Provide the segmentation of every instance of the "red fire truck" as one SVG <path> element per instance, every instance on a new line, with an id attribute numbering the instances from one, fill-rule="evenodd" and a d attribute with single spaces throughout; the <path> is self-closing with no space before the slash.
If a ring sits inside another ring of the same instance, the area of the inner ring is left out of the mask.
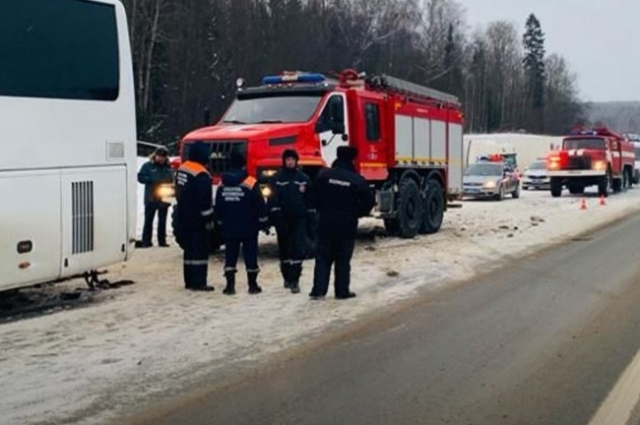
<path id="1" fill-rule="evenodd" d="M 563 139 L 561 150 L 550 152 L 547 159 L 547 168 L 550 181 L 552 197 L 560 197 L 563 187 L 567 187 L 571 194 L 581 194 L 587 186 L 597 185 L 599 196 L 608 196 L 610 191 L 616 193 L 627 189 L 631 184 L 633 176 L 635 153 L 633 144 L 625 138 L 605 128 L 597 128 L 590 130 L 579 128 Z"/>
<path id="2" fill-rule="evenodd" d="M 440 229 L 448 201 L 459 199 L 462 192 L 463 117 L 458 99 L 454 96 L 386 75 L 370 76 L 348 69 L 332 79 L 320 74 L 295 72 L 265 77 L 260 86 L 246 88 L 243 81 L 239 79 L 236 99 L 218 124 L 196 130 L 186 135 L 181 142 L 181 157 L 186 158 L 191 142 L 202 141 L 211 146 L 209 169 L 214 176 L 214 185 L 218 183 L 220 174 L 229 168 L 230 153 L 235 150 L 246 153 L 248 172 L 257 178 L 266 199 L 270 196 L 269 179 L 281 165 L 281 154 L 285 148 L 295 148 L 300 156 L 300 166 L 313 178 L 322 167 L 332 166 L 338 146 L 349 145 L 358 148 L 357 169 L 376 192 L 377 205 L 372 214 L 384 220 L 385 228 L 391 233 L 408 239 L 418 234 L 435 233 Z"/>

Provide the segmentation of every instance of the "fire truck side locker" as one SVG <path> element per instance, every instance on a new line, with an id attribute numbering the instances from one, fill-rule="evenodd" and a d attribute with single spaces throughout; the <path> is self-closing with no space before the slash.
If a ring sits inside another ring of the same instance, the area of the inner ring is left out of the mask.
<path id="1" fill-rule="evenodd" d="M 369 81 L 371 90 L 385 90 L 392 108 L 386 108 L 393 115 L 391 133 L 393 137 L 388 165 L 389 177 L 380 188 L 377 195 L 379 212 L 389 233 L 405 238 L 411 238 L 419 234 L 435 233 L 440 229 L 448 200 L 457 199 L 462 189 L 462 118 L 456 97 L 384 75 L 380 80 Z"/>

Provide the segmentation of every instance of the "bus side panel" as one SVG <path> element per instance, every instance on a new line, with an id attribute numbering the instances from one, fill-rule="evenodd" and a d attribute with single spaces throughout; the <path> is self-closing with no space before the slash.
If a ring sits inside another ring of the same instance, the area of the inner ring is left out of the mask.
<path id="1" fill-rule="evenodd" d="M 61 177 L 62 203 L 62 232 L 63 236 L 62 253 L 62 276 L 66 277 L 126 260 L 128 237 L 127 202 L 128 194 L 125 190 L 127 178 L 126 166 L 113 166 L 111 167 L 98 167 L 64 170 Z"/>
<path id="2" fill-rule="evenodd" d="M 60 225 L 61 221 L 60 194 L 60 172 L 55 170 L 36 170 L 27 172 L 0 172 L 0 197 L 3 206 L 0 210 L 0 290 L 7 290 L 58 279 L 60 275 L 61 241 Z"/>

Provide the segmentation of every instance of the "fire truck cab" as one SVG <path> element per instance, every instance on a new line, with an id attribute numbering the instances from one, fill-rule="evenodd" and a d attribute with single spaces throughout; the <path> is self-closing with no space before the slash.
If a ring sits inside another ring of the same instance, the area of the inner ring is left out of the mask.
<path id="1" fill-rule="evenodd" d="M 434 233 L 440 229 L 448 201 L 458 199 L 462 191 L 462 139 L 463 117 L 456 97 L 385 75 L 368 77 L 353 70 L 347 70 L 334 78 L 315 73 L 286 72 L 281 75 L 263 77 L 261 86 L 244 88 L 244 81 L 239 80 L 236 98 L 218 124 L 196 130 L 186 135 L 181 142 L 181 157 L 186 158 L 191 143 L 198 141 L 206 142 L 211 149 L 209 167 L 216 185 L 221 174 L 230 168 L 230 153 L 235 150 L 246 154 L 248 172 L 257 178 L 265 199 L 271 195 L 270 179 L 281 165 L 281 153 L 289 147 L 298 151 L 300 167 L 313 179 L 323 167 L 330 167 L 336 158 L 338 146 L 349 145 L 358 149 L 357 170 L 370 184 L 372 191 L 376 192 L 377 204 L 373 214 L 383 219 L 388 232 L 410 239 L 419 233 Z"/>
<path id="2" fill-rule="evenodd" d="M 624 137 L 605 128 L 597 128 L 590 130 L 580 128 L 574 130 L 563 139 L 561 149 L 548 153 L 547 168 L 550 179 L 551 192 L 553 197 L 560 197 L 563 187 L 567 187 L 571 194 L 582 194 L 587 186 L 597 185 L 599 196 L 608 196 L 610 191 L 616 193 L 626 189 L 632 184 L 635 161 L 635 154 L 633 144 Z"/>

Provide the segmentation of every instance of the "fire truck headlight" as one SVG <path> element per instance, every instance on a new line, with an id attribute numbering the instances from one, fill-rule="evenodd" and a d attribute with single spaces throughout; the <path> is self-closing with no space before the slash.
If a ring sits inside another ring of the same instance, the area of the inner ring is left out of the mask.
<path id="1" fill-rule="evenodd" d="M 548 164 L 548 169 L 552 170 L 556 170 L 560 168 L 560 158 L 554 157 L 553 157 L 549 159 Z"/>
<path id="2" fill-rule="evenodd" d="M 606 170 L 606 165 L 605 161 L 600 160 L 593 162 L 593 167 L 591 167 L 595 170 L 602 171 Z"/>
<path id="3" fill-rule="evenodd" d="M 175 190 L 172 184 L 160 184 L 156 190 L 156 196 L 161 199 L 172 198 L 175 196 Z"/>
<path id="4" fill-rule="evenodd" d="M 272 195 L 272 191 L 270 187 L 268 186 L 262 186 L 261 189 L 262 196 L 266 199 L 270 197 Z"/>

